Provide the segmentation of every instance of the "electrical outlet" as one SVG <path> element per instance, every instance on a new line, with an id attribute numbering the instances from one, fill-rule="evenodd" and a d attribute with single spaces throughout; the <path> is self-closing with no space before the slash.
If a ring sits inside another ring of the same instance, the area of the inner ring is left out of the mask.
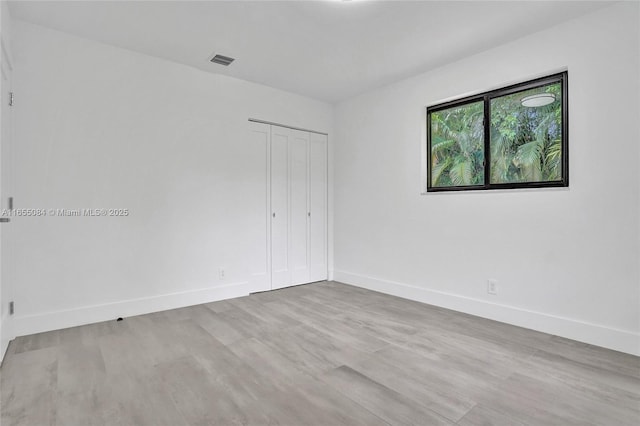
<path id="1" fill-rule="evenodd" d="M 224 268 L 219 268 L 219 278 L 220 280 L 224 280 L 225 278 L 225 272 Z"/>
<path id="2" fill-rule="evenodd" d="M 489 279 L 488 281 L 487 279 L 487 293 L 493 295 L 497 295 L 498 287 L 498 285 L 497 280 L 493 279 Z"/>

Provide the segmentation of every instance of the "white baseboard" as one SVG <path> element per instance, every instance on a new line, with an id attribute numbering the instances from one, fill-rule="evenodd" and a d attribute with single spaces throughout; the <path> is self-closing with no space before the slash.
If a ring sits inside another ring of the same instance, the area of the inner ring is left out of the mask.
<path id="1" fill-rule="evenodd" d="M 391 281 L 335 270 L 334 275 L 334 280 L 348 284 L 453 310 L 522 327 L 555 335 L 635 355 L 640 355 L 640 333 L 605 326 L 510 306 L 493 303 L 483 300 L 428 289 Z"/>
<path id="2" fill-rule="evenodd" d="M 9 316 L 5 314 L 2 319 L 0 326 L 0 365 L 3 360 L 5 355 L 10 341 L 13 337 L 10 328 L 10 320 Z"/>
<path id="3" fill-rule="evenodd" d="M 111 303 L 81 307 L 72 309 L 25 316 L 17 316 L 12 319 L 12 338 L 25 335 L 61 329 L 104 321 L 113 320 L 119 317 L 128 317 L 189 306 L 248 295 L 250 287 L 247 282 L 240 282 L 226 285 L 148 297 L 127 300 Z"/>

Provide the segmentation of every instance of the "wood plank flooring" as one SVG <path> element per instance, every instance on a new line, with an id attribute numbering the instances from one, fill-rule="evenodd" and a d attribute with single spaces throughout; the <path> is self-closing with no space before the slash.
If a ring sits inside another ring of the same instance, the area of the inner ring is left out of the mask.
<path id="1" fill-rule="evenodd" d="M 324 425 L 605 425 L 640 425 L 640 358 L 334 282 L 322 282 L 197 306 L 17 338 L 11 344 L 1 371 L 2 425 Z"/>

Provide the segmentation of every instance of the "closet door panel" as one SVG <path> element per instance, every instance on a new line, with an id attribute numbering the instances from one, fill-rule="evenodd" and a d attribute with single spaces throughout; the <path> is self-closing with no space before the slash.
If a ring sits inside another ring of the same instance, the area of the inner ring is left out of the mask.
<path id="1" fill-rule="evenodd" d="M 327 136 L 275 126 L 271 126 L 270 137 L 270 224 L 271 289 L 275 289 L 327 279 Z"/>
<path id="2" fill-rule="evenodd" d="M 291 281 L 289 262 L 289 178 L 289 148 L 290 132 L 286 129 L 278 128 L 272 125 L 271 142 L 271 263 L 272 274 L 271 281 L 271 288 L 275 289 L 289 286 Z"/>
<path id="3" fill-rule="evenodd" d="M 309 220 L 309 243 L 310 271 L 309 282 L 327 280 L 327 213 L 328 209 L 327 196 L 327 135 L 310 134 L 309 153 L 309 209 L 310 213 Z"/>
<path id="4" fill-rule="evenodd" d="M 290 165 L 290 236 L 289 259 L 292 276 L 292 281 L 291 285 L 295 285 L 309 282 L 308 229 L 308 156 L 309 134 L 301 131 L 292 131 L 293 137 L 289 145 Z"/>
<path id="5" fill-rule="evenodd" d="M 250 177 L 252 190 L 250 200 L 255 211 L 248 215 L 244 227 L 249 244 L 246 255 L 247 264 L 250 265 L 249 292 L 266 291 L 271 289 L 271 270 L 270 215 L 271 211 L 270 204 L 270 146 L 271 126 L 261 123 L 250 123 L 250 129 L 246 146 L 245 158 L 250 162 L 246 173 L 251 173 Z M 259 240 L 264 244 L 254 244 Z"/>

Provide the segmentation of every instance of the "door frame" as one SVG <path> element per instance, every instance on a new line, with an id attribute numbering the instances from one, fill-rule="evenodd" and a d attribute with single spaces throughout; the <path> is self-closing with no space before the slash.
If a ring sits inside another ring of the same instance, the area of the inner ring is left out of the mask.
<path id="1" fill-rule="evenodd" d="M 8 197 L 12 190 L 12 166 L 13 112 L 8 100 L 13 88 L 12 76 L 13 70 L 12 58 L 5 42 L 4 37 L 0 36 L 0 71 L 2 79 L 0 83 L 0 89 L 4 95 L 0 97 L 0 208 L 8 208 Z M 3 358 L 10 341 L 14 338 L 12 324 L 12 319 L 9 309 L 9 304 L 13 299 L 13 290 L 11 281 L 7 277 L 7 271 L 10 265 L 7 247 L 8 231 L 7 227 L 8 223 L 0 223 L 0 362 Z M 6 79 L 8 83 L 8 88 L 2 81 Z"/>

